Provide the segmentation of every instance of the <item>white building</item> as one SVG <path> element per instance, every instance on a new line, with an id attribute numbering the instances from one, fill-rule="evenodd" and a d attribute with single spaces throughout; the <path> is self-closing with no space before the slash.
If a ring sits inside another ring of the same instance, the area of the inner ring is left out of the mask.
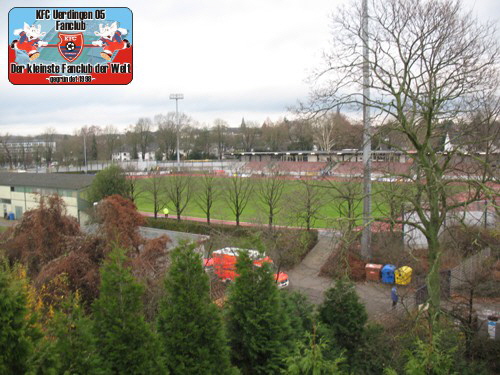
<path id="1" fill-rule="evenodd" d="M 77 174 L 41 173 L 16 173 L 2 172 L 0 175 L 0 203 L 2 211 L 4 217 L 12 212 L 17 220 L 27 211 L 38 207 L 38 198 L 40 194 L 45 195 L 50 195 L 56 193 L 62 198 L 66 205 L 67 213 L 72 216 L 78 219 L 79 223 L 83 223 L 87 220 L 87 216 L 84 211 L 89 207 L 89 203 L 83 198 L 82 193 L 85 189 L 91 185 L 94 176 Z"/>
<path id="2" fill-rule="evenodd" d="M 115 161 L 129 161 L 131 160 L 131 156 L 129 152 L 120 152 L 112 154 L 112 160 Z"/>
<path id="3" fill-rule="evenodd" d="M 468 205 L 448 212 L 445 220 L 439 232 L 440 234 L 447 228 L 458 225 L 477 227 L 494 227 L 497 221 L 497 216 L 494 202 L 483 200 L 479 200 Z M 423 233 L 417 228 L 408 224 L 404 224 L 403 228 L 404 234 L 405 244 L 409 249 L 428 248 L 427 240 Z M 416 224 L 422 224 L 416 212 L 405 215 L 405 221 L 412 222 Z"/>

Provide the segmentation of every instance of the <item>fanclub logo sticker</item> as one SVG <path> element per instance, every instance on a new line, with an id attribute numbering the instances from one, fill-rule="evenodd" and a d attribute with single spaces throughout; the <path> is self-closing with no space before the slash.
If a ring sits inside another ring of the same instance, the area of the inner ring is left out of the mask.
<path id="1" fill-rule="evenodd" d="M 70 63 L 74 61 L 79 57 L 82 52 L 84 47 L 83 43 L 84 37 L 82 33 L 72 34 L 58 33 L 59 40 L 58 47 L 59 52 L 64 59 Z"/>
<path id="2" fill-rule="evenodd" d="M 132 81 L 133 67 L 133 23 L 131 10 L 127 8 L 38 8 L 14 8 L 9 12 L 8 43 L 8 61 L 9 81 L 14 84 L 42 84 L 46 85 L 75 84 L 127 84 Z"/>

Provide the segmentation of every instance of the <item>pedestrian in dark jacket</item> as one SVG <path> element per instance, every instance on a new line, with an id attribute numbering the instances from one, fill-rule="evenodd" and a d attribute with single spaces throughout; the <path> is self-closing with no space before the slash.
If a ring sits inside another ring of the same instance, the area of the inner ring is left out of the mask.
<path id="1" fill-rule="evenodd" d="M 393 308 L 395 308 L 397 304 L 399 297 L 398 295 L 396 286 L 394 286 L 391 291 L 392 307 Z"/>

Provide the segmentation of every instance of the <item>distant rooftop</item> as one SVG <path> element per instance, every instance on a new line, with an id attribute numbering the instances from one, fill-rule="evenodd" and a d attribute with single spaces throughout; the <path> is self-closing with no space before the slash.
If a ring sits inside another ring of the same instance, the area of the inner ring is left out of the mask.
<path id="1" fill-rule="evenodd" d="M 22 173 L 0 172 L 0 186 L 23 186 L 62 189 L 77 190 L 90 186 L 94 178 L 94 175 L 72 174 L 46 173 Z"/>

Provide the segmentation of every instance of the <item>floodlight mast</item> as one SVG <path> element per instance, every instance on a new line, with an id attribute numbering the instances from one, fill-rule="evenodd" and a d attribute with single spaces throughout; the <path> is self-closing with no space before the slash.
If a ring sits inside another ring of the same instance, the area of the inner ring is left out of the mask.
<path id="1" fill-rule="evenodd" d="M 371 187 L 371 142 L 370 119 L 370 109 L 369 105 L 370 95 L 369 49 L 368 25 L 369 21 L 368 8 L 368 0 L 362 0 L 362 31 L 363 53 L 363 154 L 364 176 L 364 181 L 363 220 L 363 228 L 361 242 L 361 254 L 364 259 L 369 259 L 371 255 L 371 200 L 372 196 Z"/>
<path id="2" fill-rule="evenodd" d="M 169 98 L 176 101 L 176 128 L 177 126 L 176 133 L 176 143 L 177 163 L 177 170 L 179 173 L 180 169 L 180 165 L 179 136 L 179 129 L 180 127 L 178 109 L 178 100 L 184 99 L 184 95 L 180 93 L 176 93 L 174 94 L 170 94 Z"/>

